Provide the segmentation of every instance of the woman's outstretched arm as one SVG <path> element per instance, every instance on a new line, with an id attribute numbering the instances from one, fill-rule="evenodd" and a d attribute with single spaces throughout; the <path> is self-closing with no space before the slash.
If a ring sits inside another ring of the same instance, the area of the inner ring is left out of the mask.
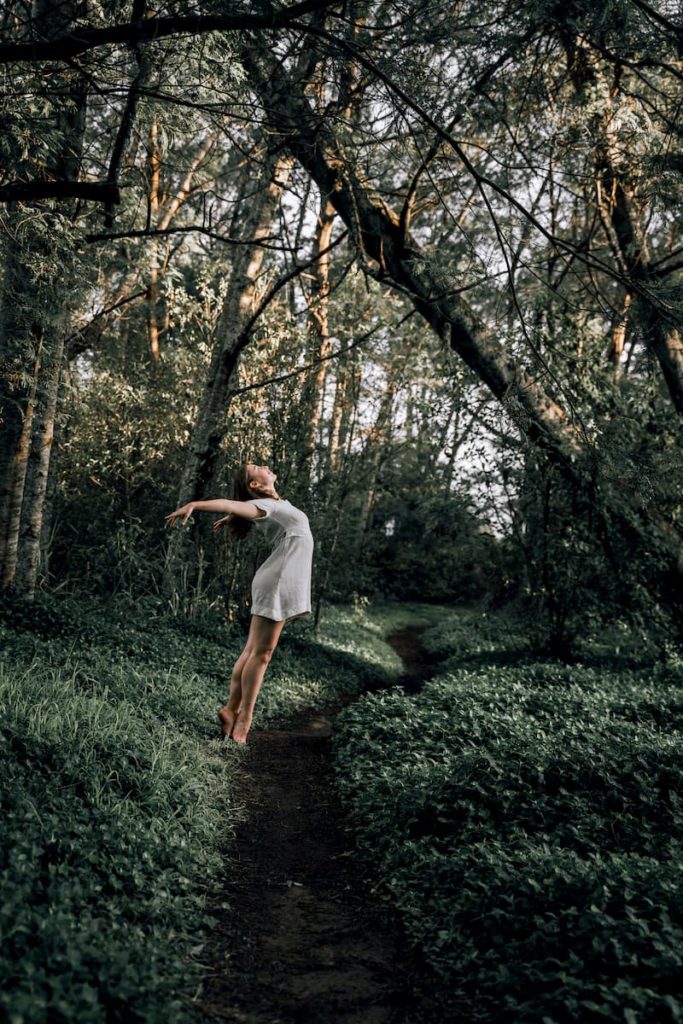
<path id="1" fill-rule="evenodd" d="M 253 503 L 248 501 L 240 501 L 225 499 L 210 499 L 212 500 L 190 502 L 166 516 L 169 525 L 173 526 L 178 519 L 182 517 L 182 525 L 185 525 L 194 511 L 204 511 L 236 515 L 244 518 L 253 519 L 261 517 L 266 514 Z"/>

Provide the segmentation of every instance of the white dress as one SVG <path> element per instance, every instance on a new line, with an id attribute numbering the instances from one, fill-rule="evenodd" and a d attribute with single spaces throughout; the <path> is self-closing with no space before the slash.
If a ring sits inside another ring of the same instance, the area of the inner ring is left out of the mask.
<path id="1" fill-rule="evenodd" d="M 269 498 L 250 499 L 250 502 L 266 513 L 253 521 L 273 544 L 271 553 L 258 569 L 252 581 L 252 598 L 251 613 L 275 620 L 288 620 L 311 612 L 311 582 L 313 549 L 314 543 L 307 516 L 285 499 L 278 500 Z"/>

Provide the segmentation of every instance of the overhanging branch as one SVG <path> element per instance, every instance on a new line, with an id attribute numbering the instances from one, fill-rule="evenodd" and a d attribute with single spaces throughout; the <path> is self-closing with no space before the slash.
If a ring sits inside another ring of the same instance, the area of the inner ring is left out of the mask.
<path id="1" fill-rule="evenodd" d="M 99 28 L 83 28 L 49 40 L 0 45 L 0 63 L 55 61 L 62 62 L 88 51 L 110 44 L 125 44 L 129 45 L 155 41 L 168 36 L 185 35 L 198 35 L 216 31 L 255 30 L 274 30 L 288 26 L 295 18 L 332 6 L 340 0 L 303 0 L 287 8 L 270 14 L 202 15 L 179 17 L 152 18 Z"/>
<path id="2" fill-rule="evenodd" d="M 187 234 L 198 233 L 204 235 L 221 244 L 243 246 L 256 246 L 274 251 L 290 253 L 294 251 L 291 247 L 275 244 L 267 244 L 276 240 L 277 235 L 265 236 L 257 240 L 249 238 L 243 239 L 221 234 L 201 225 L 187 225 L 161 229 L 132 229 L 127 231 L 92 233 L 84 236 L 86 242 L 92 243 L 124 239 L 134 239 L 160 237 L 164 237 L 177 234 Z"/>
<path id="3" fill-rule="evenodd" d="M 63 180 L 57 181 L 40 181 L 14 182 L 4 186 L 0 186 L 0 202 L 24 202 L 45 199 L 63 199 L 74 198 L 88 200 L 110 204 L 116 204 L 120 202 L 120 193 L 118 188 L 115 184 L 108 182 L 83 182 Z"/>
<path id="4" fill-rule="evenodd" d="M 283 382 L 296 376 L 306 373 L 324 363 L 342 356 L 356 348 L 369 339 L 386 325 L 380 323 L 355 339 L 346 346 L 339 349 L 302 366 L 297 367 L 292 371 L 231 390 L 230 397 L 235 397 L 250 391 Z M 416 313 L 416 309 L 412 309 L 395 324 L 389 330 L 394 332 Z"/>

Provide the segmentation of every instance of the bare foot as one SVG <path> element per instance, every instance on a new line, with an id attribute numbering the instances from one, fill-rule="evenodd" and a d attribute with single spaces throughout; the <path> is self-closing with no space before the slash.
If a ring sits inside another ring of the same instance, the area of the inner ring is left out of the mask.
<path id="1" fill-rule="evenodd" d="M 225 706 L 218 711 L 218 720 L 225 740 L 231 736 L 237 715 L 237 713 L 233 711 L 227 706 Z"/>
<path id="2" fill-rule="evenodd" d="M 251 726 L 252 720 L 250 716 L 249 717 L 239 714 L 236 718 L 232 733 L 232 739 L 239 744 L 246 744 L 247 736 Z"/>

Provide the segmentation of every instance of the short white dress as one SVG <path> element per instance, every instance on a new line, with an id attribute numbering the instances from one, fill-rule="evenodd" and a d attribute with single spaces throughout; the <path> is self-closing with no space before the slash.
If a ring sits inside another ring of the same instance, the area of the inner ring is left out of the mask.
<path id="1" fill-rule="evenodd" d="M 275 620 L 288 620 L 311 612 L 311 584 L 313 551 L 314 543 L 307 516 L 285 499 L 249 498 L 250 502 L 266 513 L 253 521 L 272 543 L 272 552 L 258 569 L 252 581 L 252 598 L 251 613 Z"/>

